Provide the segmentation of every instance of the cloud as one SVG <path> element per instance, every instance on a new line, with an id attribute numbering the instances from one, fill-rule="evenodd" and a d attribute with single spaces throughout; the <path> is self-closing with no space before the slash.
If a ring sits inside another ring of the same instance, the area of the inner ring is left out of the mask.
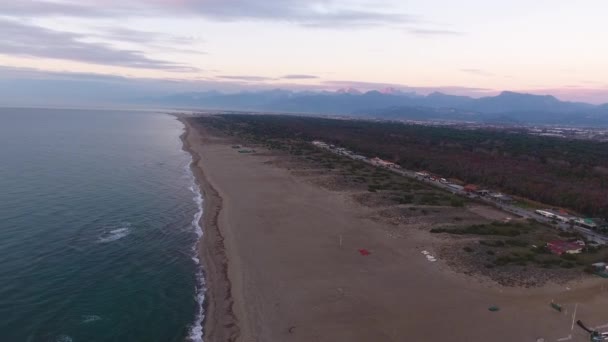
<path id="1" fill-rule="evenodd" d="M 280 78 L 284 79 L 318 79 L 319 77 L 314 75 L 298 74 L 292 74 L 288 75 L 285 75 Z"/>
<path id="2" fill-rule="evenodd" d="M 2 14 L 5 16 L 28 17 L 51 16 L 68 16 L 81 17 L 98 16 L 102 13 L 94 6 L 63 2 L 39 0 L 27 1 L 16 1 L 6 0 L 2 2 Z"/>
<path id="3" fill-rule="evenodd" d="M 184 47 L 191 46 L 196 42 L 203 41 L 199 37 L 193 36 L 178 36 L 157 32 L 144 31 L 118 27 L 100 27 L 91 33 L 87 33 L 88 37 L 115 42 L 123 42 L 142 45 L 146 47 L 164 51 L 170 51 L 180 53 L 195 55 L 206 55 L 207 52 Z"/>
<path id="4" fill-rule="evenodd" d="M 162 42 L 176 44 L 190 44 L 194 41 L 201 40 L 194 37 L 176 36 L 158 32 L 144 31 L 118 27 L 102 27 L 96 35 L 102 38 L 107 38 L 112 40 L 136 43 L 148 43 L 155 42 L 160 43 Z"/>
<path id="5" fill-rule="evenodd" d="M 13 1 L 3 5 L 3 15 L 18 17 L 60 16 L 83 17 L 112 17 L 125 16 L 129 17 L 156 16 L 194 16 L 216 21 L 270 21 L 291 23 L 311 27 L 341 27 L 391 25 L 399 25 L 417 20 L 414 16 L 402 13 L 384 12 L 341 5 L 339 1 L 331 0 L 181 0 L 151 0 L 147 1 L 139 0 L 131 1 L 107 0 L 90 0 L 87 5 L 77 4 L 73 2 L 32 0 L 34 1 Z"/>
<path id="6" fill-rule="evenodd" d="M 274 80 L 276 79 L 272 78 L 261 76 L 241 75 L 218 75 L 220 76 L 215 76 L 220 79 L 235 80 L 250 82 L 251 81 L 267 81 Z"/>
<path id="7" fill-rule="evenodd" d="M 251 75 L 219 75 L 215 78 L 221 79 L 242 81 L 249 82 L 279 81 L 280 80 L 297 80 L 314 79 L 318 79 L 319 77 L 314 75 L 302 74 L 290 74 L 279 77 L 271 77 Z"/>
<path id="8" fill-rule="evenodd" d="M 492 73 L 481 69 L 469 68 L 462 68 L 464 69 L 460 69 L 460 71 L 474 75 L 478 76 L 482 76 L 487 77 L 494 76 L 496 75 Z"/>
<path id="9" fill-rule="evenodd" d="M 148 58 L 142 52 L 134 50 L 118 49 L 106 44 L 86 42 L 87 35 L 53 30 L 42 27 L 15 22 L 10 20 L 0 19 L 0 31 L 2 35 L 0 39 L 0 54 L 19 56 L 25 56 L 69 60 L 87 63 L 147 69 L 166 70 L 180 72 L 191 72 L 197 69 L 171 62 Z"/>
<path id="10" fill-rule="evenodd" d="M 432 29 L 414 28 L 410 28 L 406 31 L 412 34 L 425 37 L 436 36 L 461 36 L 465 34 L 462 32 L 450 30 L 440 29 Z"/>

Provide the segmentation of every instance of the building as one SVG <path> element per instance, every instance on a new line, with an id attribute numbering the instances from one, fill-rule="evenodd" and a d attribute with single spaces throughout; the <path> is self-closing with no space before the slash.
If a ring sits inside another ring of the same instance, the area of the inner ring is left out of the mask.
<path id="1" fill-rule="evenodd" d="M 483 189 L 481 190 L 476 191 L 477 194 L 481 196 L 486 196 L 490 194 L 490 191 L 488 190 Z"/>
<path id="2" fill-rule="evenodd" d="M 561 211 L 557 212 L 550 209 L 545 209 L 541 210 L 535 210 L 535 213 L 542 216 L 552 219 L 558 220 L 565 223 L 572 221 L 576 221 L 577 218 L 573 217 L 569 215 L 565 211 Z"/>
<path id="3" fill-rule="evenodd" d="M 426 171 L 420 171 L 415 173 L 416 176 L 422 178 L 428 178 L 430 177 L 430 173 Z"/>
<path id="4" fill-rule="evenodd" d="M 479 187 L 477 185 L 469 184 L 465 186 L 464 187 L 464 191 L 471 193 L 474 193 L 479 191 Z"/>
<path id="5" fill-rule="evenodd" d="M 596 274 L 602 277 L 607 278 L 608 278 L 608 264 L 604 262 L 598 262 L 600 263 L 595 263 L 591 265 Z"/>
<path id="6" fill-rule="evenodd" d="M 324 142 L 316 140 L 311 143 L 315 146 L 322 148 L 328 148 L 328 145 Z"/>
<path id="7" fill-rule="evenodd" d="M 340 147 L 335 149 L 335 152 L 342 155 L 348 155 L 352 154 L 352 152 L 345 148 Z"/>
<path id="8" fill-rule="evenodd" d="M 581 253 L 585 245 L 583 241 L 570 242 L 566 241 L 556 240 L 557 241 L 548 242 L 547 247 L 553 254 L 560 255 L 565 254 L 563 253 L 570 254 L 577 254 Z"/>
<path id="9" fill-rule="evenodd" d="M 465 188 L 462 186 L 457 184 L 453 184 L 449 183 L 451 184 L 447 184 L 448 187 L 454 190 L 459 191 L 461 191 Z"/>
<path id="10" fill-rule="evenodd" d="M 490 196 L 491 198 L 499 202 L 504 202 L 504 203 L 508 202 L 512 202 L 514 200 L 511 197 L 501 193 L 494 193 L 490 194 Z"/>
<path id="11" fill-rule="evenodd" d="M 576 218 L 573 220 L 575 225 L 585 228 L 592 229 L 596 229 L 599 227 L 598 226 L 594 221 L 593 219 L 587 218 Z"/>

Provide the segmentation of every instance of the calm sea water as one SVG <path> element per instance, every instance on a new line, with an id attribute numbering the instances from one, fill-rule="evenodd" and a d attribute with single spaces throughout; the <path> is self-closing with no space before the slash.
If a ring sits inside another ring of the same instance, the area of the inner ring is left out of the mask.
<path id="1" fill-rule="evenodd" d="M 149 112 L 18 109 L 0 109 L 0 341 L 75 341 L 182 341 L 199 334 L 200 308 L 200 274 L 193 250 L 199 231 L 193 221 L 200 213 L 200 199 L 193 189 L 193 179 L 188 167 L 191 157 L 182 150 L 179 137 L 183 130 L 183 125 L 171 116 Z"/>

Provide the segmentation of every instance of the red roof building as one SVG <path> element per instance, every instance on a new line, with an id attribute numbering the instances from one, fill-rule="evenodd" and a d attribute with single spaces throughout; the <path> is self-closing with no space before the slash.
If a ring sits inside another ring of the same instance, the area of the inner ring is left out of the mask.
<path id="1" fill-rule="evenodd" d="M 464 191 L 469 192 L 476 192 L 480 189 L 479 188 L 477 185 L 469 184 L 465 186 L 464 187 Z"/>
<path id="2" fill-rule="evenodd" d="M 577 242 L 571 242 L 558 240 L 547 243 L 547 246 L 552 253 L 557 255 L 561 255 L 565 253 L 570 254 L 577 254 L 581 253 L 585 243 Z"/>

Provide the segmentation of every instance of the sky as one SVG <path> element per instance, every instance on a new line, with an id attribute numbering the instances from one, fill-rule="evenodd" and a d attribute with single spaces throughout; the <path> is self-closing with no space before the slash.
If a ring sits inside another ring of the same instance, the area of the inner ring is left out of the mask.
<path id="1" fill-rule="evenodd" d="M 608 0 L 520 0 L 500 1 L 478 0 L 240 0 L 77 0 L 0 0 L 0 92 L 27 101 L 26 89 L 51 97 L 59 86 L 82 95 L 114 98 L 129 90 L 142 96 L 175 92 L 212 90 L 233 91 L 279 88 L 302 90 L 332 90 L 349 87 L 367 90 L 392 87 L 426 93 L 437 91 L 477 97 L 495 94 L 503 90 L 556 95 L 559 99 L 597 103 L 608 103 L 608 47 L 606 43 Z"/>

